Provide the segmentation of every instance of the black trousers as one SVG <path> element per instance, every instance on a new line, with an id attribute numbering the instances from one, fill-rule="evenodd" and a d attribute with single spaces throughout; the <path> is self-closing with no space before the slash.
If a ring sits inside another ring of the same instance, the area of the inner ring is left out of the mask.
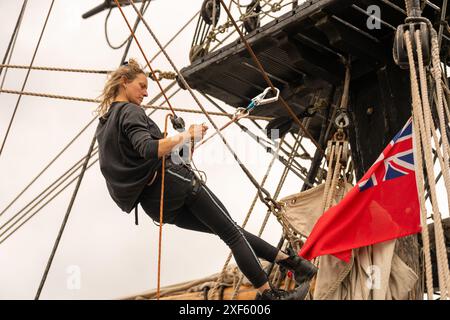
<path id="1" fill-rule="evenodd" d="M 274 263 L 278 252 L 276 248 L 260 238 L 246 231 L 238 226 L 219 199 L 203 184 L 198 180 L 190 169 L 183 165 L 173 165 L 165 171 L 164 213 L 163 222 L 175 225 L 182 228 L 202 232 L 216 234 L 226 243 L 231 250 L 238 266 L 243 273 L 256 288 L 261 286 L 269 280 L 259 261 L 258 257 Z M 145 188 L 140 196 L 139 201 L 145 212 L 154 220 L 159 222 L 161 183 L 161 176 L 160 171 L 156 180 L 152 185 Z"/>

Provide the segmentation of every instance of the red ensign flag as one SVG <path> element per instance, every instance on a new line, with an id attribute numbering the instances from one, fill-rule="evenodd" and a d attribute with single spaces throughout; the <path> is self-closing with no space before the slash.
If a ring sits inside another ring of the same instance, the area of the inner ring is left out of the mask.
<path id="1" fill-rule="evenodd" d="M 393 139 L 376 161 L 354 188 L 353 187 L 340 203 L 326 211 L 318 220 L 299 254 L 306 259 L 310 260 L 318 256 L 330 254 L 347 262 L 351 259 L 351 249 L 362 247 L 421 232 L 420 215 L 420 209 L 416 182 L 414 157 L 412 121 L 410 119 L 403 128 Z"/>

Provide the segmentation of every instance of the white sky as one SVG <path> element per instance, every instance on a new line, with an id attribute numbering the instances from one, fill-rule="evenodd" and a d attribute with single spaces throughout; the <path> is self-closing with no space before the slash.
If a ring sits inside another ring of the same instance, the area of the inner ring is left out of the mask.
<path id="1" fill-rule="evenodd" d="M 156 287 L 157 273 L 158 229 L 140 209 L 140 225 L 136 228 L 133 215 L 124 214 L 110 198 L 97 163 L 85 175 L 40 299 L 114 299 L 139 293 Z M 88 103 L 23 96 L 0 160 L 0 211 L 4 208 L 31 180 L 91 119 L 95 104 Z M 124 50 L 113 50 L 108 47 L 104 35 L 104 23 L 106 11 L 84 21 L 80 15 L 102 2 L 58 0 L 55 4 L 34 63 L 35 66 L 63 67 L 113 70 L 120 61 Z M 74 183 L 0 246 L 0 299 L 33 299 L 37 289 L 75 185 Z M 164 229 L 161 286 L 204 277 L 221 270 L 229 251 L 218 237 L 184 230 L 166 225 Z M 196 152 L 199 165 L 208 175 L 208 185 L 219 197 L 239 224 L 243 221 L 255 193 L 254 187 L 224 149 L 220 140 L 214 139 Z M 91 98 L 98 97 L 105 80 L 105 75 L 78 74 L 38 71 L 31 71 L 25 91 Z M 151 3 L 145 17 L 162 43 L 166 41 L 200 8 L 201 0 L 158 0 Z M 77 141 L 0 219 L 2 225 L 56 178 L 86 154 L 97 124 L 90 127 Z M 29 65 L 51 1 L 29 0 L 11 64 Z M 261 181 L 271 157 L 238 129 L 230 127 L 224 133 L 234 144 L 239 155 L 248 165 L 257 180 Z M 23 1 L 1 0 L 0 5 L 0 53 L 3 58 Z M 188 65 L 188 54 L 195 26 L 193 23 L 169 48 L 168 52 L 179 68 Z M 0 135 L 3 139 L 18 96 L 10 94 L 0 94 Z M 128 35 L 126 26 L 116 9 L 110 18 L 109 31 L 112 43 L 118 44 Z M 20 90 L 27 70 L 9 69 L 3 89 Z M 141 23 L 137 35 L 149 58 L 157 51 L 157 47 Z M 276 246 L 282 231 L 272 216 L 263 235 L 265 239 Z M 248 230 L 256 234 L 266 212 L 264 205 L 258 204 L 248 225 Z M 199 109 L 186 91 L 171 99 L 173 106 Z M 294 175 L 289 174 L 281 196 L 298 192 L 302 182 Z M 277 163 L 269 177 L 267 188 L 273 194 L 283 166 Z M 73 273 L 73 265 L 81 271 L 81 289 L 69 289 L 67 283 Z M 206 122 L 205 116 L 181 114 L 188 124 Z M 171 70 L 162 55 L 153 64 L 154 69 Z M 129 56 L 145 63 L 136 45 L 132 45 Z M 163 128 L 164 112 L 159 111 L 152 118 Z M 125 11 L 130 21 L 134 21 L 135 13 L 129 6 Z M 149 98 L 158 92 L 156 85 L 150 83 Z M 224 124 L 227 120 L 215 117 L 216 124 Z M 216 111 L 214 107 L 208 105 L 208 109 Z M 250 121 L 243 121 L 247 125 L 251 127 Z"/>
<path id="2" fill-rule="evenodd" d="M 158 229 L 140 209 L 140 225 L 135 227 L 133 214 L 128 215 L 122 212 L 110 198 L 97 163 L 85 175 L 40 299 L 115 299 L 143 292 L 156 287 Z M 88 103 L 23 96 L 8 139 L 0 159 L 0 212 L 31 180 L 93 117 L 94 104 Z M 55 4 L 34 65 L 41 66 L 110 70 L 118 66 L 124 50 L 113 50 L 108 47 L 104 35 L 104 22 L 107 11 L 83 21 L 81 15 L 103 1 L 76 1 L 58 0 Z M 0 246 L 0 299 L 33 299 L 37 289 L 75 185 L 73 184 Z M 218 237 L 184 230 L 167 225 L 163 229 L 162 286 L 200 278 L 220 271 L 229 251 Z M 209 186 L 220 198 L 236 221 L 241 224 L 255 194 L 253 186 L 216 137 L 195 154 L 199 168 L 207 173 Z M 97 75 L 32 71 L 24 91 L 92 98 L 99 96 L 105 80 L 105 75 Z M 200 8 L 202 0 L 155 0 L 144 16 L 163 44 Z M 1 226 L 48 185 L 86 153 L 95 130 L 95 123 L 77 141 L 0 219 Z M 50 4 L 50 0 L 29 0 L 11 64 L 29 65 Z M 234 127 L 228 127 L 224 133 L 256 178 L 260 182 L 272 157 L 243 133 Z M 22 0 L 0 0 L 0 51 L 2 59 L 21 8 Z M 168 52 L 180 69 L 189 64 L 188 54 L 195 26 L 191 24 L 169 48 Z M 9 94 L 0 94 L 0 136 L 2 141 L 18 96 Z M 110 18 L 109 31 L 112 42 L 118 44 L 128 35 L 127 28 L 116 9 Z M 27 70 L 10 69 L 3 89 L 20 90 Z M 282 230 L 272 216 L 262 237 L 276 246 Z M 150 58 L 158 49 L 141 23 L 137 36 Z M 266 212 L 265 207 L 259 203 L 246 229 L 256 234 Z M 175 107 L 199 109 L 185 90 L 170 100 Z M 289 174 L 280 197 L 298 192 L 302 183 L 295 175 Z M 282 166 L 276 163 L 265 187 L 273 194 L 282 171 Z M 75 266 L 81 273 L 81 287 L 75 290 L 67 286 Z M 203 115 L 181 114 L 188 125 L 207 121 Z M 162 55 L 153 63 L 153 69 L 170 70 L 169 65 Z M 129 56 L 145 62 L 137 47 L 133 44 Z M 165 112 L 159 111 L 152 118 L 163 128 Z M 154 83 L 150 83 L 149 98 L 160 92 Z M 125 9 L 128 18 L 134 22 L 135 14 L 131 7 Z M 218 125 L 224 124 L 226 119 L 213 117 Z M 249 121 L 243 121 L 248 127 L 253 128 Z M 207 106 L 209 110 L 217 111 L 213 106 Z M 225 106 L 231 113 L 235 109 Z"/>

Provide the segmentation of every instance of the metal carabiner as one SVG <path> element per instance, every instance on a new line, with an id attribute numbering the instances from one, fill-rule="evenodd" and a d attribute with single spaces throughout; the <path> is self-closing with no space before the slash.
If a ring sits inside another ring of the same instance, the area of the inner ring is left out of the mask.
<path id="1" fill-rule="evenodd" d="M 271 87 L 267 87 L 262 93 L 254 97 L 247 108 L 248 111 L 252 110 L 255 107 L 261 105 L 268 104 L 274 102 L 275 102 L 279 99 L 279 95 L 280 91 L 278 88 L 275 88 L 275 96 L 270 98 L 265 98 L 271 89 Z"/>

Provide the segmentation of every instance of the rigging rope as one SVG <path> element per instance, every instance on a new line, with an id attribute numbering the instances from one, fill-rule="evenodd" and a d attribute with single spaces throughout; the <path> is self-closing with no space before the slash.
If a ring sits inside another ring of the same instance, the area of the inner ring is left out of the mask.
<path id="1" fill-rule="evenodd" d="M 97 118 L 97 115 L 90 120 L 90 121 L 66 146 L 59 152 L 57 156 L 55 156 L 47 166 L 32 180 L 10 204 L 0 213 L 0 217 L 25 191 L 34 183 L 35 179 L 36 180 L 48 169 L 53 162 L 57 160 L 68 147 L 87 129 Z M 161 93 L 160 93 L 156 95 L 156 96 L 152 98 L 148 104 L 152 104 L 154 103 L 161 97 Z M 164 90 L 166 92 L 172 88 L 175 85 L 176 81 L 173 81 L 172 83 L 167 86 Z M 171 94 L 171 97 L 175 95 L 175 94 L 179 92 L 179 88 L 177 91 Z"/>
<path id="2" fill-rule="evenodd" d="M 233 24 L 236 30 L 239 34 L 240 38 L 244 44 L 262 75 L 267 84 L 271 87 L 272 91 L 275 92 L 276 90 L 274 86 L 257 57 L 237 25 L 230 12 L 226 6 L 223 0 L 218 0 L 221 2 L 222 6 L 225 10 L 230 20 Z M 316 147 L 319 150 L 323 153 L 323 151 L 321 147 L 314 138 L 309 132 L 303 125 L 298 118 L 291 108 L 283 98 L 284 97 L 280 96 L 280 100 L 283 106 L 288 112 L 296 124 L 302 129 L 304 133 L 311 141 Z"/>
<path id="3" fill-rule="evenodd" d="M 142 47 L 136 37 L 135 33 L 132 29 L 127 18 L 126 17 L 118 0 L 114 0 L 123 17 L 125 22 L 126 22 L 127 26 L 133 37 L 146 62 L 146 66 L 149 68 L 152 75 L 155 80 L 169 107 L 173 116 L 176 117 L 175 111 L 174 111 L 172 106 L 169 100 L 165 94 L 163 89 L 158 79 L 155 75 L 155 73 Z M 143 17 L 139 11 L 136 7 L 137 6 L 133 6 L 137 11 L 139 18 L 143 21 Z"/>
<path id="4" fill-rule="evenodd" d="M 431 132 L 430 117 L 431 113 L 427 93 L 425 74 L 423 63 L 421 42 L 416 42 L 416 48 L 418 56 L 418 66 L 422 91 L 422 95 L 420 94 L 414 59 L 410 33 L 407 30 L 404 35 L 410 67 L 411 89 L 413 100 L 413 117 L 415 128 L 416 147 L 418 148 L 418 166 L 422 162 L 420 150 L 423 150 L 426 171 L 430 187 L 431 197 L 430 197 L 433 213 L 437 257 L 438 275 L 439 285 L 441 293 L 441 299 L 447 299 L 449 286 L 449 274 L 447 256 L 445 246 L 439 208 L 435 188 L 433 166 L 431 155 L 431 145 L 430 136 Z M 442 89 L 439 88 L 441 84 L 440 63 L 437 35 L 431 25 L 430 29 L 432 36 L 432 72 L 435 82 L 438 101 L 436 105 L 439 116 L 442 110 Z M 428 232 L 428 226 L 426 220 L 426 209 L 423 198 L 424 193 L 422 193 L 424 180 L 421 170 L 417 170 L 419 194 L 421 204 L 422 218 L 422 231 L 425 238 Z M 432 297 L 430 290 L 432 281 L 429 271 L 426 271 L 428 298 Z M 426 269 L 430 270 L 431 266 L 431 262 L 428 256 L 429 252 L 425 251 Z M 448 150 L 445 146 L 444 135 L 443 137 L 443 153 L 448 155 Z M 448 170 L 448 166 L 444 166 L 440 170 Z M 425 242 L 429 240 L 424 238 Z"/>
<path id="5" fill-rule="evenodd" d="M 338 131 L 334 136 L 334 138 L 328 142 L 329 157 L 328 162 L 328 171 L 325 184 L 325 187 L 322 204 L 322 212 L 324 212 L 330 208 L 333 204 L 332 200 L 336 199 L 336 194 L 337 190 L 336 187 L 339 181 L 341 175 L 344 179 L 344 184 L 346 175 L 345 172 L 347 166 L 348 156 L 348 143 L 344 134 L 343 136 L 342 131 Z M 328 299 L 329 296 L 336 291 L 353 266 L 353 255 L 350 263 L 346 264 L 345 269 L 341 272 L 331 286 L 330 284 L 328 291 L 316 299 L 319 300 L 323 300 Z M 315 266 L 319 266 L 320 262 L 323 257 L 317 257 L 314 261 Z M 345 190 L 345 185 L 341 187 Z"/>
<path id="6" fill-rule="evenodd" d="M 225 262 L 221 272 L 219 276 L 215 282 L 213 288 L 210 290 L 209 295 L 210 297 L 214 297 L 215 293 L 222 282 L 225 275 L 227 271 L 227 269 L 232 257 L 232 252 L 230 252 Z M 269 174 L 278 155 L 282 141 L 284 141 L 284 137 L 282 137 L 277 149 L 273 155 L 273 156 L 266 171 L 260 184 L 262 187 L 265 184 Z M 256 205 L 258 198 L 258 193 L 256 193 L 254 198 L 247 213 L 241 226 L 244 230 Z"/>
<path id="7" fill-rule="evenodd" d="M 161 270 L 161 266 L 162 244 L 162 229 L 164 221 L 163 219 L 164 199 L 165 175 L 165 157 L 163 154 L 163 158 L 161 172 L 161 181 L 160 204 L 160 208 L 159 231 L 158 251 L 157 272 L 157 284 L 156 299 L 159 300 L 160 298 L 160 290 Z M 165 122 L 163 138 L 167 138 L 168 126 L 168 120 L 171 115 L 167 114 L 165 118 Z"/>
<path id="8" fill-rule="evenodd" d="M 131 34 L 119 45 L 118 46 L 114 46 L 111 42 L 108 35 L 108 23 L 112 10 L 115 7 L 111 6 L 105 19 L 104 26 L 104 31 L 106 40 L 109 47 L 115 50 L 122 48 L 125 44 L 130 43 L 130 42 L 133 38 Z M 144 15 L 149 6 L 151 1 L 147 1 L 147 2 L 143 1 L 141 5 L 140 11 L 141 11 Z M 139 17 L 138 17 L 135 23 L 133 29 L 135 33 L 137 29 L 137 27 L 140 21 Z"/>
<path id="9" fill-rule="evenodd" d="M 20 94 L 30 96 L 42 97 L 49 98 L 67 100 L 85 102 L 94 103 L 98 103 L 101 101 L 98 99 L 75 97 L 58 95 L 41 93 L 30 92 L 10 90 L 0 90 L 0 93 L 16 94 Z M 203 112 L 198 110 L 183 108 L 174 108 L 172 109 L 178 112 L 182 112 L 198 114 L 203 114 Z M 171 110 L 167 107 L 157 106 L 147 104 L 140 106 L 145 109 L 164 110 Z M 247 118 L 256 120 L 260 120 L 269 121 L 273 119 L 272 117 L 256 116 L 249 115 Z M 214 112 L 210 112 L 209 111 L 210 115 L 228 117 L 233 116 L 233 114 L 225 113 Z M 180 88 L 176 90 L 181 90 Z"/>
<path id="10" fill-rule="evenodd" d="M 240 160 L 237 155 L 227 142 L 227 141 L 207 111 L 200 102 L 186 81 L 183 75 L 179 72 L 177 68 L 173 62 L 170 58 L 165 50 L 162 50 L 167 59 L 183 84 L 202 111 L 205 115 L 216 131 L 221 138 L 228 150 L 232 153 L 234 158 L 255 187 L 259 190 L 260 197 L 261 201 L 265 203 L 269 207 L 272 205 L 278 205 L 271 198 L 269 193 L 263 188 L 261 188 L 256 180 L 247 169 Z M 149 26 L 144 17 L 140 16 L 142 21 L 153 38 L 160 48 L 163 49 L 159 41 Z M 133 7 L 135 11 L 139 14 L 137 8 L 132 0 L 127 0 Z M 123 19 L 126 19 L 125 15 Z"/>
<path id="11" fill-rule="evenodd" d="M 6 236 L 0 240 L 0 245 L 16 232 L 19 229 L 32 218 L 42 209 L 54 199 L 75 181 L 79 176 L 78 174 L 64 186 L 55 194 L 47 201 L 41 206 L 33 213 Z M 14 222 L 14 224 L 8 227 L 0 236 L 0 237 L 4 235 L 9 230 L 21 220 L 30 212 L 32 211 L 32 209 L 38 205 L 54 191 L 67 180 L 70 176 L 64 180 L 60 183 L 54 188 L 38 202 L 21 216 L 18 220 Z M 93 166 L 98 160 L 98 158 L 92 162 L 89 166 L 88 165 L 86 171 Z M 83 165 L 79 163 L 79 166 L 75 169 L 77 170 Z M 98 153 L 97 152 L 93 152 L 92 156 Z M 80 163 L 84 158 L 80 160 L 77 162 Z M 24 210 L 23 208 L 19 213 Z"/>
<path id="12" fill-rule="evenodd" d="M 85 125 L 77 135 L 55 156 L 39 173 L 12 201 L 0 212 L 0 218 L 11 206 L 36 180 L 55 162 L 81 135 L 97 118 L 98 117 L 95 117 L 89 121 L 87 125 Z M 1 231 L 1 226 L 0 229 Z"/>
<path id="13" fill-rule="evenodd" d="M 96 140 L 96 135 L 94 134 L 86 157 L 85 158 L 81 172 L 77 178 L 77 183 L 74 191 L 73 191 L 71 199 L 69 204 L 63 221 L 60 228 L 58 235 L 56 239 L 50 256 L 48 261 L 38 289 L 34 300 L 38 300 L 40 296 L 46 280 L 59 244 L 70 214 L 80 186 L 86 170 L 93 151 Z M 124 55 L 126 57 L 126 51 Z M 47 24 L 48 15 L 46 22 Z M 27 71 L 30 72 L 30 70 Z"/>
<path id="14" fill-rule="evenodd" d="M 113 71 L 107 70 L 102 70 L 80 69 L 63 68 L 51 67 L 42 67 L 34 66 L 16 65 L 4 64 L 0 64 L 0 68 L 21 69 L 29 69 L 33 70 L 50 71 L 69 72 L 84 73 L 105 74 L 111 73 Z"/>
<path id="15" fill-rule="evenodd" d="M 52 0 L 45 20 L 44 25 L 40 34 L 40 36 L 36 46 L 30 63 L 30 68 L 33 64 L 39 47 L 48 22 L 55 0 Z M 0 157 L 1 155 L 3 150 L 10 131 L 16 113 L 20 102 L 21 100 L 22 95 L 19 95 L 12 115 L 8 125 L 6 133 L 4 139 L 0 148 Z M 28 79 L 31 69 L 28 69 L 27 73 L 22 86 L 21 91 L 24 91 L 25 87 L 27 83 Z"/>
<path id="16" fill-rule="evenodd" d="M 77 193 L 81 184 L 82 179 L 87 168 L 87 165 L 91 156 L 96 140 L 95 134 L 94 136 L 83 164 L 82 170 L 78 178 L 77 184 L 76 186 L 68 207 L 61 226 L 56 240 L 55 242 L 45 270 L 43 275 L 37 292 L 34 300 L 39 300 L 40 296 L 46 280 L 55 255 L 61 239 L 63 233 L 73 206 Z"/>
<path id="17" fill-rule="evenodd" d="M 43 201 L 53 192 L 60 186 L 65 182 L 81 168 L 83 160 L 86 160 L 86 156 L 85 156 L 79 160 L 69 169 L 48 186 L 40 193 L 19 211 L 14 215 L 0 227 L 0 231 L 6 227 L 7 227 L 0 235 L 2 237 L 12 228 L 23 219 L 29 213 Z M 98 148 L 94 148 L 92 155 L 94 155 L 98 152 Z M 2 238 L 2 242 L 6 240 L 13 232 L 7 236 L 3 240 Z M 25 213 L 18 218 L 16 217 L 20 214 L 25 211 Z M 78 174 L 72 181 L 79 177 Z M 31 206 L 32 203 L 39 199 L 39 200 Z M 29 207 L 30 207 L 26 212 L 25 210 Z M 17 219 L 14 221 L 12 220 Z M 38 198 L 41 197 L 41 199 Z"/>
<path id="18" fill-rule="evenodd" d="M 83 176 L 87 168 L 87 164 L 89 160 L 94 147 L 95 141 L 95 137 L 94 137 L 87 156 L 83 166 L 81 174 L 78 177 L 78 181 L 76 189 L 72 197 L 71 203 L 69 204 L 63 224 L 61 227 L 59 234 L 54 246 L 51 256 L 49 260 L 36 296 L 36 299 L 38 299 L 43 287 L 55 253 L 61 237 L 70 212 Z M 52 1 L 49 12 L 46 19 L 34 56 L 30 66 L 31 67 L 33 62 L 46 25 L 53 5 L 54 1 Z M 28 67 L 28 72 L 25 81 L 24 85 L 21 91 L 23 92 L 24 87 L 27 79 L 31 69 Z M 6 140 L 6 137 L 5 137 L 0 154 Z M 161 91 L 164 96 L 164 90 L 161 90 Z M 15 114 L 17 108 L 18 102 L 14 113 Z M 70 184 L 75 180 L 73 180 L 68 184 Z M 55 195 L 52 199 L 56 196 Z M 43 207 L 42 206 L 39 210 Z M 158 79 L 155 80 L 158 81 Z M 9 127 L 8 130 L 9 133 Z"/>
<path id="19" fill-rule="evenodd" d="M 274 199 L 277 199 L 281 190 L 281 189 L 285 182 L 288 173 L 288 169 L 294 158 L 301 143 L 303 136 L 300 131 L 295 142 L 291 153 L 289 156 L 288 163 L 285 167 L 282 174 L 275 191 L 274 195 Z M 266 214 L 257 235 L 260 238 L 267 224 L 268 220 L 273 213 L 277 219 L 280 223 L 283 228 L 283 234 L 285 230 L 284 226 L 279 219 L 278 213 L 276 213 L 275 208 L 267 210 Z M 241 272 L 239 279 L 234 287 L 234 291 L 232 296 L 232 300 L 236 299 L 240 289 L 241 284 L 243 280 L 243 275 Z M 308 120 L 304 120 L 306 124 L 306 127 L 308 127 L 310 122 L 310 118 L 306 119 Z"/>
<path id="20" fill-rule="evenodd" d="M 10 62 L 12 57 L 18 35 L 22 22 L 24 14 L 27 4 L 28 0 L 24 0 L 15 27 L 12 35 L 3 59 L 2 64 L 3 65 Z M 2 82 L 0 86 L 0 90 L 1 88 L 2 90 L 5 79 L 6 79 L 7 70 L 6 68 L 3 78 Z M 1 75 L 4 67 L 0 65 L 0 75 Z"/>
<path id="21" fill-rule="evenodd" d="M 44 196 L 39 202 L 35 204 L 2 233 L 1 232 L 0 237 L 1 237 L 16 224 L 21 220 L 35 207 L 53 192 L 58 187 L 67 180 L 81 167 L 81 162 L 86 158 L 83 157 L 62 175 L 48 186 L 48 187 L 37 196 L 23 208 L 5 223 L 0 227 L 0 231 L 4 228 L 14 219 L 22 212 L 41 196 L 61 179 L 64 180 L 60 183 Z M 27 221 L 38 212 L 47 204 L 72 183 L 78 176 L 77 176 L 68 184 L 54 196 L 42 206 L 34 213 L 25 222 L 21 224 L 15 229 L 6 237 L 0 241 L 0 244 L 8 238 L 16 231 Z M 157 101 L 163 94 L 159 93 L 148 103 L 153 103 Z M 181 90 L 178 89 L 168 97 L 171 98 L 177 94 Z M 7 206 L 9 207 L 16 201 L 19 196 L 18 196 Z M 94 156 L 97 152 L 98 148 L 97 147 L 92 151 Z M 32 183 L 31 182 L 21 193 L 25 192 Z M 63 179 L 63 177 L 67 175 L 74 168 L 76 169 L 70 173 L 69 176 Z M 45 170 L 44 168 L 35 179 L 37 179 Z M 89 168 L 98 161 L 98 158 L 88 167 Z M 62 154 L 62 150 L 59 155 L 52 160 L 54 161 Z M 171 88 L 170 84 L 169 86 L 164 89 L 167 91 Z M 6 210 L 5 208 L 2 212 L 2 215 Z M 98 117 L 94 117 L 92 121 L 96 119 Z M 65 149 L 68 147 L 67 145 Z M 160 103 L 163 104 L 164 102 Z"/>
<path id="22" fill-rule="evenodd" d="M 185 24 L 185 25 L 178 30 L 176 34 L 160 49 L 159 50 L 151 59 L 150 62 L 153 62 L 162 52 L 162 50 L 165 50 L 170 43 L 187 27 L 200 13 L 200 11 L 199 11 L 191 17 Z"/>
<path id="23" fill-rule="evenodd" d="M 261 143 L 263 141 L 270 145 L 270 142 L 266 141 L 262 138 L 250 132 L 248 128 L 237 122 L 233 122 L 240 127 L 242 131 L 247 132 L 256 142 L 265 147 L 267 151 L 273 154 L 274 152 L 271 147 L 266 146 Z M 212 104 L 218 109 L 224 113 L 226 111 L 204 93 L 200 92 L 203 97 L 204 97 Z M 284 138 L 281 143 L 280 140 L 280 149 L 285 155 L 289 156 L 289 152 L 281 146 L 284 144 L 291 149 L 293 147 L 288 144 Z M 307 184 L 306 178 L 299 173 L 294 170 L 294 166 L 291 166 L 289 169 L 301 179 Z M 264 133 L 267 133 L 259 125 L 252 116 L 246 117 L 251 120 L 254 125 Z M 294 159 L 293 164 L 302 172 L 306 170 L 306 168 L 302 166 Z M 311 160 L 311 158 L 306 156 L 303 154 L 301 155 L 297 154 L 294 156 L 302 159 Z M 279 160 L 286 166 L 287 160 L 280 156 L 279 155 Z M 230 120 L 232 117 L 230 114 L 229 116 Z"/>

